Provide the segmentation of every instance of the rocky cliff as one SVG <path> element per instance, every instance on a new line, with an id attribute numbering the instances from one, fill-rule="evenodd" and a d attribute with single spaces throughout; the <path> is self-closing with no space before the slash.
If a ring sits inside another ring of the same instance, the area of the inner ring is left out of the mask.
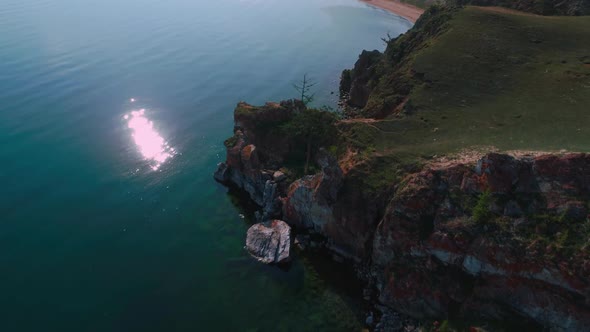
<path id="1" fill-rule="evenodd" d="M 525 317 L 544 326 L 566 331 L 582 331 L 590 327 L 590 251 L 588 209 L 590 189 L 590 156 L 585 154 L 546 155 L 513 157 L 505 154 L 488 154 L 476 161 L 433 163 L 420 172 L 408 175 L 398 186 L 376 231 L 371 266 L 381 301 L 415 317 L 430 317 L 454 313 L 462 316 L 474 315 L 508 321 L 517 316 Z"/>
<path id="2" fill-rule="evenodd" d="M 237 107 L 234 114 L 235 125 L 234 136 L 226 141 L 227 154 L 226 161 L 220 164 L 214 178 L 222 183 L 235 186 L 245 191 L 260 208 L 256 215 L 260 222 L 275 218 L 282 219 L 299 229 L 311 231 L 325 236 L 332 248 L 344 256 L 357 259 L 368 257 L 372 233 L 370 229 L 376 227 L 377 213 L 376 202 L 371 202 L 369 197 L 364 196 L 359 187 L 346 178 L 335 157 L 323 149 L 314 153 L 313 158 L 318 170 L 317 174 L 294 178 L 295 171 L 286 166 L 295 149 L 295 142 L 279 129 L 307 108 L 298 101 L 284 101 L 279 104 L 271 103 L 258 108 L 241 102 Z M 372 219 L 374 223 L 356 222 L 360 218 L 364 219 L 368 217 Z M 353 212 L 348 208 L 351 204 L 356 207 Z"/>
<path id="3" fill-rule="evenodd" d="M 520 322 L 557 331 L 585 331 L 590 324 L 590 155 L 563 151 L 589 151 L 587 122 L 590 99 L 586 86 L 590 73 L 588 44 L 580 41 L 590 39 L 589 18 L 518 15 L 473 7 L 464 9 L 435 6 L 429 9 L 408 33 L 389 40 L 385 53 L 364 51 L 352 70 L 342 73 L 341 89 L 348 118 L 338 121 L 329 113 L 308 109 L 300 101 L 287 101 L 256 107 L 241 102 L 234 110 L 234 135 L 225 142 L 228 155 L 215 174 L 217 181 L 243 189 L 260 208 L 256 215 L 260 222 L 282 219 L 295 229 L 294 234 L 311 233 L 330 251 L 353 262 L 377 303 L 414 317 L 427 319 L 472 318 L 503 322 Z M 314 127 L 313 135 L 302 127 Z M 326 120 L 321 127 L 315 123 Z"/>
<path id="4" fill-rule="evenodd" d="M 390 194 L 376 202 L 367 189 L 346 182 L 356 181 L 353 169 L 344 172 L 341 163 L 323 149 L 314 156 L 320 171 L 297 179 L 288 177 L 281 161 L 287 158 L 290 143 L 272 135 L 263 124 L 287 121 L 305 107 L 293 101 L 259 107 L 240 104 L 236 110 L 235 136 L 227 145 L 227 160 L 219 166 L 216 177 L 219 181 L 240 187 L 260 206 L 259 218 L 263 221 L 279 217 L 299 231 L 308 231 L 324 236 L 327 247 L 340 255 L 352 258 L 369 272 L 363 276 L 377 291 L 380 302 L 409 315 L 422 318 L 459 317 L 477 317 L 496 320 L 511 320 L 522 317 L 544 326 L 570 331 L 581 331 L 590 325 L 590 252 L 588 211 L 590 198 L 590 156 L 585 154 L 490 154 L 453 160 L 439 159 L 430 161 L 416 171 L 409 171 L 391 186 Z"/>

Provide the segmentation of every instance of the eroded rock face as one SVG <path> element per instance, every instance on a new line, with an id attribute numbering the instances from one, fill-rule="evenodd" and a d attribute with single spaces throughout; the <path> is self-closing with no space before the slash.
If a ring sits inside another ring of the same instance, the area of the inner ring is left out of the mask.
<path id="1" fill-rule="evenodd" d="M 343 72 L 340 88 L 341 96 L 345 98 L 348 104 L 353 107 L 362 108 L 366 105 L 371 91 L 368 85 L 369 81 L 375 74 L 375 69 L 374 67 L 381 59 L 382 54 L 377 50 L 371 51 L 364 50 L 359 57 L 353 69 L 348 71 Z"/>
<path id="2" fill-rule="evenodd" d="M 327 247 L 339 256 L 359 262 L 369 257 L 372 236 L 377 221 L 374 203 L 363 196 L 363 188 L 352 188 L 351 184 L 345 184 L 346 178 L 336 159 L 325 153 L 320 153 L 317 163 L 322 167 L 322 171 L 316 175 L 304 177 L 293 182 L 289 187 L 283 200 L 283 208 L 282 213 L 284 220 L 298 228 L 322 235 L 327 239 Z"/>
<path id="3" fill-rule="evenodd" d="M 288 262 L 290 259 L 291 233 L 291 229 L 284 221 L 278 220 L 273 220 L 268 222 L 255 224 L 248 229 L 246 241 L 246 248 L 252 257 L 265 264 L 275 264 Z"/>
<path id="4" fill-rule="evenodd" d="M 588 222 L 590 156 L 583 154 L 515 158 L 507 155 L 488 154 L 472 165 L 466 164 L 449 165 L 441 169 L 428 169 L 408 176 L 395 194 L 375 235 L 372 270 L 376 278 L 381 301 L 401 311 L 416 317 L 440 317 L 451 311 L 466 315 L 477 313 L 485 318 L 506 319 L 520 315 L 544 326 L 569 331 L 581 331 L 590 326 L 590 242 L 586 239 L 570 235 L 571 239 L 560 240 L 564 232 L 587 229 Z M 485 191 L 491 199 L 487 204 L 489 212 L 488 220 L 475 220 L 471 211 Z"/>
<path id="5" fill-rule="evenodd" d="M 337 160 L 321 149 L 315 158 L 316 163 L 323 170 L 315 175 L 304 177 L 295 181 L 288 181 L 285 173 L 279 170 L 292 142 L 286 141 L 284 137 L 275 137 L 268 129 L 270 125 L 285 122 L 306 107 L 298 101 L 287 101 L 279 104 L 269 103 L 262 107 L 256 107 L 243 103 L 238 104 L 234 114 L 235 121 L 234 136 L 226 142 L 227 152 L 226 162 L 219 164 L 214 176 L 217 181 L 237 187 L 245 191 L 254 202 L 262 208 L 256 214 L 257 220 L 261 222 L 273 219 L 283 219 L 293 226 L 324 235 L 329 241 L 329 245 L 341 255 L 353 258 L 365 257 L 368 251 L 369 236 L 359 233 L 358 225 L 371 225 L 377 222 L 366 223 L 362 220 L 367 216 L 363 213 L 364 200 L 358 199 L 356 189 L 350 190 L 341 201 L 338 196 L 342 186 L 344 177 Z M 347 214 L 353 207 L 360 213 Z M 343 219 L 334 216 L 345 215 Z"/>
<path id="6" fill-rule="evenodd" d="M 285 219 L 290 223 L 302 228 L 313 229 L 318 232 L 322 232 L 325 225 L 329 223 L 333 222 L 334 218 L 332 209 L 332 205 L 336 202 L 338 192 L 342 183 L 343 174 L 336 160 L 326 153 L 322 153 L 318 159 L 318 163 L 322 168 L 322 172 L 312 176 L 307 176 L 295 181 L 289 188 L 283 206 L 283 214 Z"/>
<path id="7" fill-rule="evenodd" d="M 262 208 L 258 215 L 259 221 L 264 221 L 274 218 L 280 217 L 282 203 L 279 197 L 285 192 L 288 185 L 285 181 L 286 176 L 278 170 L 282 165 L 285 156 L 289 149 L 289 142 L 283 137 L 267 129 L 285 122 L 304 109 L 305 105 L 299 101 L 290 100 L 278 103 L 269 103 L 261 107 L 252 106 L 242 102 L 238 104 L 234 113 L 235 124 L 233 137 L 226 141 L 226 161 L 219 164 L 214 176 L 216 180 L 222 183 L 235 186 L 245 191 L 254 202 Z"/>

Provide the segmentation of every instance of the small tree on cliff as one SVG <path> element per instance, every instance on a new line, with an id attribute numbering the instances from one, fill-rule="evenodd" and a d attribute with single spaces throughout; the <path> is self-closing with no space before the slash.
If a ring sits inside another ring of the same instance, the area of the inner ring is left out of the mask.
<path id="1" fill-rule="evenodd" d="M 306 109 L 297 115 L 283 127 L 287 134 L 291 136 L 296 140 L 305 145 L 305 158 L 304 173 L 308 174 L 312 154 L 316 151 L 323 145 L 334 141 L 337 135 L 337 130 L 335 126 L 336 118 L 334 113 L 312 109 Z"/>
<path id="2" fill-rule="evenodd" d="M 316 93 L 310 93 L 311 88 L 317 84 L 317 83 L 308 78 L 307 74 L 304 74 L 303 78 L 301 82 L 297 84 L 293 84 L 294 88 L 300 93 L 300 100 L 306 105 L 307 105 L 313 101 L 315 94 Z"/>

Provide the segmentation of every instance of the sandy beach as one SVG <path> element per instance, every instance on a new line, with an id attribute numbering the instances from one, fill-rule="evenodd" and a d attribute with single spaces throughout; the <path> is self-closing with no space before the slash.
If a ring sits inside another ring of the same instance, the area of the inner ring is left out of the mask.
<path id="1" fill-rule="evenodd" d="M 405 18 L 413 23 L 415 23 L 425 10 L 408 4 L 403 3 L 398 0 L 360 0 L 363 2 L 368 4 L 391 12 L 395 14 Z"/>

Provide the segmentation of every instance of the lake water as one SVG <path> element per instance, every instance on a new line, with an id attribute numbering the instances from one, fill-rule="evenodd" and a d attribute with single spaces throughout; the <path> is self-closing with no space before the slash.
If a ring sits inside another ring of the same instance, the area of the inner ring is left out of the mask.
<path id="1" fill-rule="evenodd" d="M 362 49 L 384 49 L 381 37 L 402 33 L 412 25 L 403 19 L 352 0 L 220 0 L 212 1 L 190 0 L 0 0 L 0 331 L 343 331 L 360 329 L 358 290 L 343 281 L 342 275 L 321 259 L 299 255 L 289 270 L 263 266 L 250 259 L 243 249 L 248 220 L 239 216 L 244 213 L 226 189 L 213 181 L 212 172 L 224 156 L 223 140 L 231 135 L 233 108 L 240 99 L 255 104 L 297 96 L 291 85 L 307 73 L 318 82 L 316 105 L 336 105 L 338 77 L 343 68 L 351 67 Z"/>

